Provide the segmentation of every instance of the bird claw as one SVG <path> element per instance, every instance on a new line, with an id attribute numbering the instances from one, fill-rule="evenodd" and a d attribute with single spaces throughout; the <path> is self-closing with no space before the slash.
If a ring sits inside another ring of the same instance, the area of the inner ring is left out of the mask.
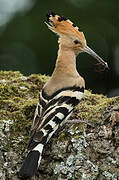
<path id="1" fill-rule="evenodd" d="M 84 120 L 77 119 L 73 119 L 71 120 L 70 120 L 65 121 L 72 124 L 79 123 L 83 123 L 88 125 L 91 126 L 91 124 Z"/>

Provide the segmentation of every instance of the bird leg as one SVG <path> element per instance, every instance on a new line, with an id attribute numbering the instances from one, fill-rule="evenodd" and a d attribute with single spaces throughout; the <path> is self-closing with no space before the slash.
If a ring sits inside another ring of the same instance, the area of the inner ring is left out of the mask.
<path id="1" fill-rule="evenodd" d="M 65 121 L 72 124 L 79 123 L 83 123 L 88 125 L 91 126 L 91 124 L 84 120 L 78 119 L 73 119 L 71 120 L 72 119 Z"/>

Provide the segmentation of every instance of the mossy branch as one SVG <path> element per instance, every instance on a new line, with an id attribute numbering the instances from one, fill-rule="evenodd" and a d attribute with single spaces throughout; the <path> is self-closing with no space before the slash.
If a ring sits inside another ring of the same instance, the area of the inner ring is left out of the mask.
<path id="1" fill-rule="evenodd" d="M 85 91 L 85 97 L 76 108 L 72 115 L 71 119 L 80 119 L 89 123 L 78 123 L 71 125 L 67 123 L 63 129 L 56 133 L 54 136 L 46 146 L 44 151 L 41 165 L 35 178 L 43 180 L 61 180 L 70 179 L 74 180 L 85 179 L 119 179 L 119 162 L 118 158 L 119 154 L 119 137 L 118 139 L 119 131 L 119 97 L 112 98 L 108 98 L 103 95 L 93 94 L 89 91 Z M 17 173 L 27 151 L 25 151 L 29 137 L 29 132 L 34 114 L 35 109 L 38 99 L 39 93 L 45 83 L 49 78 L 48 76 L 35 74 L 27 77 L 22 75 L 20 72 L 2 71 L 0 73 L 0 132 L 1 140 L 0 147 L 1 151 L 0 174 L 1 179 L 17 180 L 18 176 Z"/>

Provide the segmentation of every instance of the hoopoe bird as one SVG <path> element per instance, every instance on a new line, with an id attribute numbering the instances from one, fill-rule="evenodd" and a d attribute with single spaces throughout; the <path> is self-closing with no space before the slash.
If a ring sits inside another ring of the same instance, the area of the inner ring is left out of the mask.
<path id="1" fill-rule="evenodd" d="M 19 173 L 20 177 L 30 177 L 34 175 L 39 167 L 42 156 L 43 149 L 44 147 L 55 132 L 70 116 L 73 110 L 80 102 L 84 95 L 85 83 L 84 79 L 80 75 L 77 71 L 76 66 L 76 56 L 81 52 L 85 52 L 89 54 L 95 58 L 103 65 L 107 68 L 108 67 L 107 63 L 100 58 L 96 53 L 87 46 L 86 40 L 84 35 L 77 26 L 68 19 L 62 16 L 57 15 L 51 12 L 52 13 L 47 14 L 47 22 L 45 22 L 50 30 L 57 34 L 59 37 L 58 41 L 59 45 L 58 55 L 55 68 L 53 74 L 49 80 L 44 86 L 40 94 L 39 101 L 37 105 L 34 118 L 31 129 L 30 136 L 30 140 L 28 146 L 29 152 L 21 168 Z"/>

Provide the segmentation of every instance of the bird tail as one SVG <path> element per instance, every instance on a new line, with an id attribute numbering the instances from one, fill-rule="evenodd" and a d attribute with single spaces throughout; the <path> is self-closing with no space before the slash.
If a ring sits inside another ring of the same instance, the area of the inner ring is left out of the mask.
<path id="1" fill-rule="evenodd" d="M 25 176 L 25 178 L 32 177 L 36 172 L 40 164 L 41 158 L 42 157 L 42 153 L 44 145 L 40 143 L 40 144 L 37 145 L 33 150 L 29 152 L 19 172 L 19 176 L 24 178 Z"/>

